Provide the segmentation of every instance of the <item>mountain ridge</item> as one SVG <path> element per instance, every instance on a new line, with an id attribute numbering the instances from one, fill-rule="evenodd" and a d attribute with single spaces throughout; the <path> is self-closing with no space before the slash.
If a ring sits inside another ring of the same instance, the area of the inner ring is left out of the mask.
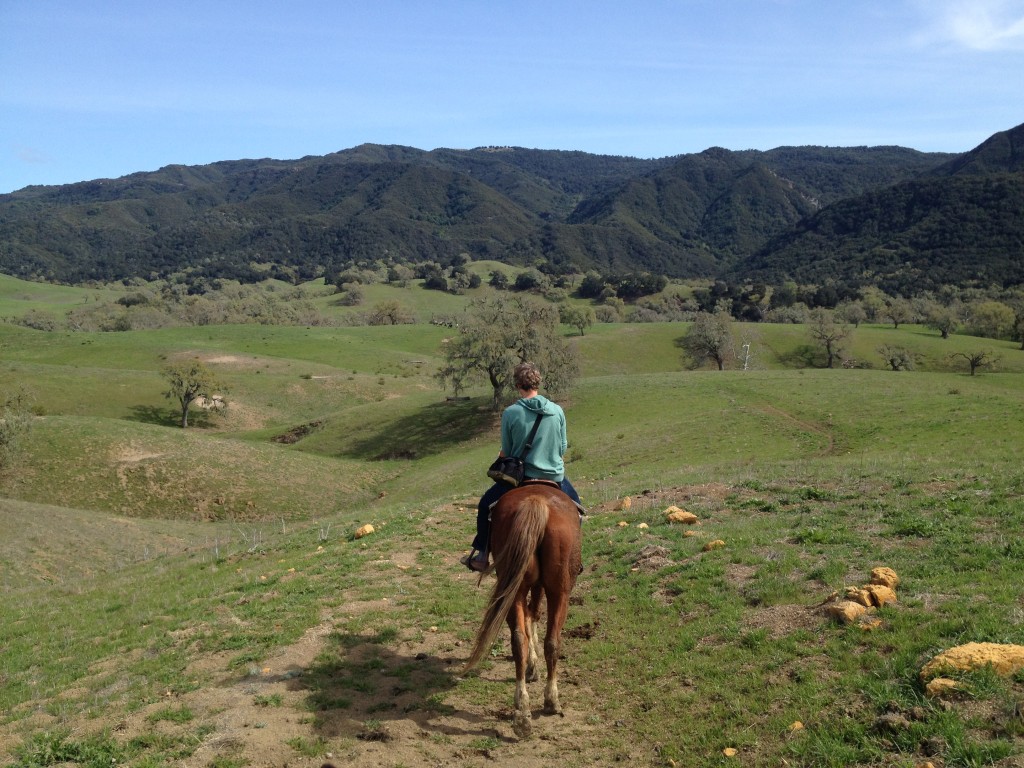
<path id="1" fill-rule="evenodd" d="M 779 147 L 768 151 L 710 148 L 699 153 L 648 159 L 512 147 L 422 150 L 398 145 L 364 144 L 326 155 L 289 160 L 227 160 L 200 166 L 169 165 L 153 171 L 50 187 L 34 186 L 0 196 L 0 270 L 15 276 L 63 282 L 156 277 L 187 270 L 211 276 L 253 277 L 253 265 L 277 264 L 301 278 L 332 274 L 357 261 L 416 264 L 427 262 L 449 263 L 462 254 L 555 271 L 652 272 L 680 278 L 860 280 L 866 272 L 862 254 L 887 245 L 865 240 L 870 231 L 893 242 L 900 254 L 942 261 L 952 247 L 910 231 L 933 219 L 924 210 L 933 204 L 947 213 L 965 200 L 971 210 L 959 217 L 974 238 L 959 258 L 942 266 L 943 279 L 958 279 L 974 255 L 990 262 L 995 251 L 1015 246 L 1024 227 L 1014 216 L 1024 152 L 1024 126 L 1017 126 L 962 154 L 928 153 L 901 147 Z M 980 266 L 974 279 L 993 279 L 1006 259 Z M 941 225 L 938 236 L 963 239 L 965 229 Z M 890 207 L 907 205 L 912 198 L 916 213 L 894 218 Z M 836 222 L 852 215 L 859 221 L 840 227 Z"/>

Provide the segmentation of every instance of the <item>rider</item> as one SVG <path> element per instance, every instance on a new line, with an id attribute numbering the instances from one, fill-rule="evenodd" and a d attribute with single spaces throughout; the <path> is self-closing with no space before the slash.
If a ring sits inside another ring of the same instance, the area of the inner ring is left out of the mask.
<path id="1" fill-rule="evenodd" d="M 515 368 L 513 376 L 514 384 L 521 398 L 503 411 L 501 422 L 501 448 L 499 456 L 521 456 L 538 413 L 543 414 L 530 450 L 524 458 L 525 478 L 554 481 L 579 507 L 580 497 L 565 475 L 563 457 L 567 449 L 567 435 L 565 415 L 561 407 L 537 393 L 543 379 L 540 371 L 533 363 L 523 362 Z M 472 570 L 482 572 L 488 568 L 489 511 L 492 505 L 513 486 L 496 482 L 483 496 L 478 503 L 477 522 L 477 534 L 472 543 L 473 551 L 461 559 L 462 563 Z"/>

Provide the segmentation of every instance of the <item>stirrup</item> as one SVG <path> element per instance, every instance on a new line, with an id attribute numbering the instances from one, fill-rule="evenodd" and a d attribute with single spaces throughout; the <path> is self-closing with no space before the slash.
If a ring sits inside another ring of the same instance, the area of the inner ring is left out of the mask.
<path id="1" fill-rule="evenodd" d="M 488 556 L 486 551 L 480 551 L 474 550 L 460 559 L 460 563 L 464 565 L 473 572 L 482 573 L 486 572 L 488 568 Z"/>

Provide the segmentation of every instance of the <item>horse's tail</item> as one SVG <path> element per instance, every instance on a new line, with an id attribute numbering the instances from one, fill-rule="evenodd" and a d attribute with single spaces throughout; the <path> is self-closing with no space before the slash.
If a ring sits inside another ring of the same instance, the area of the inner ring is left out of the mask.
<path id="1" fill-rule="evenodd" d="M 522 585 L 527 570 L 546 529 L 548 517 L 548 506 L 545 500 L 538 496 L 528 496 L 515 510 L 512 524 L 505 545 L 500 552 L 495 552 L 495 566 L 498 578 L 476 637 L 473 650 L 462 671 L 471 670 L 490 649 L 508 614 Z"/>

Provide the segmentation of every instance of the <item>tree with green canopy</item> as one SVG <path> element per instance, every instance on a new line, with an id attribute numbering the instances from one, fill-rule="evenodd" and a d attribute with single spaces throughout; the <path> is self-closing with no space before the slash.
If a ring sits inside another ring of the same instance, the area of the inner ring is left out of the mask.
<path id="1" fill-rule="evenodd" d="M 164 394 L 167 399 L 175 400 L 179 404 L 181 417 L 180 424 L 182 428 L 187 428 L 189 411 L 192 405 L 201 398 L 212 401 L 217 397 L 223 403 L 221 395 L 227 390 L 213 372 L 198 359 L 166 365 L 162 372 L 170 387 Z"/>
<path id="2" fill-rule="evenodd" d="M 445 363 L 436 375 L 443 386 L 450 386 L 457 395 L 476 380 L 486 381 L 492 389 L 492 407 L 497 410 L 506 398 L 510 398 L 514 390 L 512 379 L 513 370 L 518 363 L 529 361 L 538 366 L 543 373 L 545 390 L 555 396 L 566 392 L 579 374 L 576 352 L 564 342 L 560 333 L 558 312 L 554 307 L 521 294 L 496 294 L 472 300 L 459 322 L 457 335 L 447 340 L 443 352 Z"/>

